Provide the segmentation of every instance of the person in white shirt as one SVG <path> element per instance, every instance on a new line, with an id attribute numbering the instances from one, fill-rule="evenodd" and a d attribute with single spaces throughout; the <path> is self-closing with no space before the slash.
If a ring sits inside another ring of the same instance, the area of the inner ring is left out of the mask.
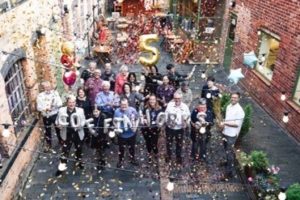
<path id="1" fill-rule="evenodd" d="M 173 101 L 169 102 L 165 111 L 167 123 L 166 129 L 167 155 L 166 159 L 165 159 L 167 163 L 170 161 L 172 153 L 171 149 L 172 149 L 173 140 L 175 137 L 176 143 L 176 154 L 177 162 L 178 164 L 182 164 L 181 150 L 182 149 L 183 137 L 184 132 L 188 125 L 189 121 L 190 111 L 187 105 L 181 102 L 182 100 L 182 95 L 176 92 L 173 97 Z"/>
<path id="2" fill-rule="evenodd" d="M 52 89 L 51 85 L 49 81 L 45 81 L 41 83 L 41 84 L 44 90 L 44 91 L 38 94 L 37 99 L 37 110 L 42 113 L 41 114 L 43 118 L 43 122 L 45 127 L 45 138 L 47 145 L 45 151 L 48 151 L 51 147 L 52 143 L 51 124 L 55 125 L 55 121 L 56 119 L 59 108 L 62 106 L 62 101 L 58 92 Z M 57 136 L 60 143 L 61 141 L 60 132 L 59 128 L 55 127 L 56 134 Z"/>
<path id="3" fill-rule="evenodd" d="M 231 93 L 231 103 L 227 106 L 226 111 L 225 120 L 219 126 L 223 127 L 224 147 L 226 155 L 227 162 L 226 165 L 226 172 L 224 178 L 229 178 L 233 176 L 234 164 L 234 146 L 241 129 L 245 115 L 243 108 L 240 106 L 239 101 L 240 97 L 240 93 L 236 92 L 232 92 L 234 93 Z"/>

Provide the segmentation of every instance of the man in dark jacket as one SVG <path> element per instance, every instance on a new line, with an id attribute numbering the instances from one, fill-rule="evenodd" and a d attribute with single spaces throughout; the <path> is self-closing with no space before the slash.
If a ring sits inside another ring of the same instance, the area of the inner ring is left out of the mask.
<path id="1" fill-rule="evenodd" d="M 102 80 L 109 81 L 110 83 L 110 90 L 113 91 L 114 91 L 115 85 L 115 81 L 116 75 L 112 70 L 111 63 L 106 63 L 104 67 L 104 71 L 101 76 Z"/>
<path id="2" fill-rule="evenodd" d="M 181 82 L 183 82 L 189 80 L 191 77 L 191 75 L 183 75 L 177 72 L 175 66 L 172 64 L 168 64 L 166 67 L 166 68 L 168 71 L 167 75 L 170 81 L 170 84 L 174 86 L 177 90 L 179 87 Z"/>
<path id="3" fill-rule="evenodd" d="M 206 103 L 206 99 L 202 98 L 199 101 L 198 106 L 192 111 L 191 118 L 191 131 L 192 147 L 192 151 L 191 155 L 194 161 L 199 159 L 202 161 L 206 161 L 207 153 L 206 155 L 207 146 L 206 139 L 210 134 L 210 130 L 213 124 L 213 116 L 211 111 L 207 109 Z M 199 151 L 200 148 L 200 153 Z"/>
<path id="4" fill-rule="evenodd" d="M 97 152 L 99 157 L 99 162 L 97 168 L 98 169 L 104 169 L 105 165 L 105 149 L 107 141 L 107 136 L 104 132 L 104 120 L 107 118 L 106 115 L 97 108 L 95 108 L 93 112 L 93 121 L 94 127 L 91 129 L 90 130 L 92 137 L 91 142 L 92 140 L 91 147 L 95 149 L 96 149 Z"/>

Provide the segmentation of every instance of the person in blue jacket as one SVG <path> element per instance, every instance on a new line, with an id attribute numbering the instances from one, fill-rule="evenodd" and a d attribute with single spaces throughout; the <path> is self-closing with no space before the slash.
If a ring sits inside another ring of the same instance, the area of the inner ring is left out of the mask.
<path id="1" fill-rule="evenodd" d="M 120 131 L 118 135 L 119 155 L 119 161 L 117 165 L 118 168 L 122 167 L 124 159 L 125 147 L 128 146 L 129 148 L 130 159 L 130 163 L 137 166 L 138 164 L 135 158 L 135 154 L 136 134 L 136 128 L 138 124 L 134 122 L 137 122 L 139 118 L 138 114 L 135 108 L 129 106 L 128 103 L 128 99 L 124 98 L 121 98 L 120 103 L 120 108 L 116 109 L 114 113 L 114 121 L 119 120 L 119 125 L 120 126 L 116 128 L 121 130 Z"/>

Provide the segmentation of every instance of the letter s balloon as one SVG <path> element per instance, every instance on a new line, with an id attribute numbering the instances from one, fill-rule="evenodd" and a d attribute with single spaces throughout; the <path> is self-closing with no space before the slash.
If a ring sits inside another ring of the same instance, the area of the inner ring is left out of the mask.
<path id="1" fill-rule="evenodd" d="M 159 41 L 159 38 L 157 34 L 146 34 L 148 35 L 144 35 L 140 36 L 139 41 L 139 48 L 141 52 L 149 53 L 152 55 L 148 57 L 139 57 L 139 61 L 142 65 L 146 66 L 150 66 L 155 65 L 158 61 L 160 56 L 160 52 L 159 51 L 156 47 L 150 46 L 150 43 Z"/>

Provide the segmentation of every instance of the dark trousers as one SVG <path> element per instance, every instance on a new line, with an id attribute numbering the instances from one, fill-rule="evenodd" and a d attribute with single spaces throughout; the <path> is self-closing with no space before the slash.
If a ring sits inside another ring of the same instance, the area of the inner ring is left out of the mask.
<path id="1" fill-rule="evenodd" d="M 92 134 L 91 139 L 91 147 L 95 149 L 96 149 L 97 155 L 98 153 L 99 165 L 100 165 L 104 166 L 105 164 L 105 149 L 107 144 L 107 140 L 104 134 L 100 134 L 97 136 L 93 136 Z"/>
<path id="2" fill-rule="evenodd" d="M 147 150 L 149 154 L 153 151 L 153 153 L 158 154 L 158 146 L 157 146 L 159 134 L 159 129 L 157 128 L 146 128 L 142 130 L 146 145 Z"/>
<path id="3" fill-rule="evenodd" d="M 75 153 L 76 159 L 77 161 L 81 161 L 82 157 L 82 148 L 83 142 L 84 141 L 80 140 L 78 133 L 74 131 L 67 131 L 67 136 L 66 141 L 63 141 L 62 150 L 61 163 L 67 163 L 67 159 L 69 155 L 73 144 L 75 145 Z"/>
<path id="4" fill-rule="evenodd" d="M 51 127 L 52 123 L 55 127 L 55 130 L 57 137 L 59 141 L 60 144 L 62 140 L 60 134 L 60 129 L 55 125 L 56 117 L 57 119 L 57 114 L 47 117 L 43 117 L 43 121 L 45 129 L 45 139 L 48 145 L 51 146 L 52 142 L 52 138 Z"/>
<path id="5" fill-rule="evenodd" d="M 97 151 L 99 158 L 99 165 L 100 165 L 104 166 L 105 164 L 105 153 L 106 141 L 101 141 L 101 143 L 99 147 L 98 146 Z"/>
<path id="6" fill-rule="evenodd" d="M 211 137 L 211 133 L 210 131 L 211 127 L 209 126 L 207 126 L 206 129 L 206 133 L 202 134 L 198 132 L 199 131 L 194 128 L 193 127 L 191 133 L 192 145 L 191 157 L 195 159 L 198 158 L 205 160 L 206 158 L 207 147 L 208 139 L 209 138 Z"/>
<path id="7" fill-rule="evenodd" d="M 126 138 L 118 137 L 119 153 L 119 161 L 123 161 L 124 159 L 125 149 L 127 145 L 129 148 L 129 150 L 130 158 L 133 159 L 135 158 L 135 149 L 136 139 L 136 135 L 133 136 L 129 138 Z"/>
<path id="8" fill-rule="evenodd" d="M 234 164 L 235 158 L 234 147 L 237 137 L 231 137 L 224 135 L 222 136 L 224 137 L 223 140 L 224 148 L 226 155 L 227 162 L 226 167 L 226 174 L 231 176 L 234 170 Z"/>
<path id="9" fill-rule="evenodd" d="M 181 159 L 181 153 L 182 149 L 183 137 L 184 129 L 175 130 L 170 128 L 166 127 L 166 141 L 167 155 L 170 159 L 171 158 L 172 152 L 172 148 L 174 137 L 176 141 L 176 155 L 177 159 Z"/>

